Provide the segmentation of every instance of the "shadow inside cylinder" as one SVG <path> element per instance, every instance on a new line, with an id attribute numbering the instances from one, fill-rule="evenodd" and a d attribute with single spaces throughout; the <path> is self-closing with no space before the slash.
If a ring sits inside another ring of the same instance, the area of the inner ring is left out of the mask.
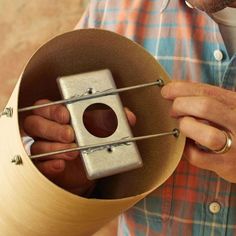
<path id="1" fill-rule="evenodd" d="M 167 75 L 161 67 L 152 56 L 139 45 L 121 36 L 107 31 L 106 30 L 80 30 L 67 33 L 57 37 L 50 41 L 38 50 L 33 56 L 27 65 L 22 76 L 19 95 L 19 108 L 30 106 L 39 99 L 60 100 L 61 98 L 57 85 L 56 80 L 59 77 L 104 69 L 109 69 L 112 73 L 113 77 L 118 88 L 126 87 L 155 81 L 160 78 L 164 79 L 165 83 L 169 82 Z M 177 138 L 170 136 L 146 140 L 137 142 L 144 163 L 143 167 L 132 171 L 100 179 L 98 183 L 98 191 L 102 189 L 100 198 L 120 198 L 132 196 L 142 193 L 158 186 L 164 182 L 172 173 L 180 160 L 184 144 L 184 140 L 181 136 Z M 169 116 L 170 103 L 162 98 L 160 94 L 160 88 L 157 86 L 131 91 L 120 94 L 123 105 L 127 107 L 134 112 L 137 118 L 137 122 L 133 130 L 133 135 L 138 136 L 172 131 L 177 126 L 177 122 Z M 26 111 L 22 116 L 29 114 Z"/>

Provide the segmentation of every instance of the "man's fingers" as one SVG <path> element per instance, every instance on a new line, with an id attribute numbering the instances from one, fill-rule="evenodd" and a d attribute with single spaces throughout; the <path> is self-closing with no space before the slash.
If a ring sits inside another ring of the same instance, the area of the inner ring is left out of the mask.
<path id="1" fill-rule="evenodd" d="M 74 143 L 70 144 L 57 143 L 53 142 L 40 141 L 36 141 L 38 142 L 34 142 L 31 147 L 31 153 L 32 155 L 37 154 L 42 154 L 60 150 L 68 149 L 73 148 L 78 146 Z M 77 151 L 72 151 L 74 152 L 70 152 L 59 154 L 54 155 L 47 157 L 46 158 L 46 159 L 50 158 L 51 159 L 57 159 L 72 160 L 79 157 L 79 152 Z M 42 160 L 41 158 L 40 160 Z"/>
<path id="2" fill-rule="evenodd" d="M 68 110 L 67 110 L 66 106 L 62 105 L 52 105 L 54 106 L 49 106 L 33 110 L 33 114 L 38 115 L 50 120 L 55 121 L 61 124 L 65 124 L 69 123 L 70 119 L 70 115 Z M 41 99 L 43 100 L 39 100 L 33 105 L 39 105 L 51 102 L 52 101 L 45 99 Z"/>
<path id="3" fill-rule="evenodd" d="M 184 153 L 184 157 L 193 165 L 199 168 L 207 170 L 213 171 L 228 181 L 235 183 L 235 168 L 236 162 L 234 156 L 235 155 L 229 156 L 225 154 L 213 154 L 206 152 L 203 151 L 196 147 L 196 146 L 193 142 L 189 141 L 185 147 Z"/>
<path id="4" fill-rule="evenodd" d="M 224 145 L 226 141 L 226 139 L 224 133 L 220 130 L 219 129 L 204 123 L 192 117 L 184 117 L 180 119 L 180 121 L 179 126 L 182 133 L 187 137 L 193 140 L 199 144 L 211 150 L 220 150 Z"/>
<path id="5" fill-rule="evenodd" d="M 129 123 L 132 127 L 133 126 L 137 123 L 136 122 L 137 119 L 135 115 L 129 108 L 126 107 L 124 109 Z"/>
<path id="6" fill-rule="evenodd" d="M 41 173 L 43 173 L 46 177 L 51 178 L 52 178 L 63 172 L 65 168 L 65 161 L 60 159 L 53 159 L 55 160 L 50 160 L 39 162 L 35 162 L 35 164 Z"/>
<path id="7" fill-rule="evenodd" d="M 194 83 L 183 81 L 176 81 L 169 83 L 162 88 L 161 93 L 164 98 L 168 99 L 173 100 L 178 97 L 200 96 L 209 96 L 230 107 L 235 107 L 236 105 L 236 94 L 235 92 L 220 88 L 215 86 L 199 83 Z"/>
<path id="8" fill-rule="evenodd" d="M 40 116 L 39 116 L 34 115 L 26 117 L 26 118 L 24 122 L 24 128 L 27 134 L 32 137 L 40 138 L 53 141 L 65 143 L 70 143 L 74 141 L 74 132 L 71 126 L 69 125 L 62 125 L 50 120 L 48 120 Z"/>
<path id="9" fill-rule="evenodd" d="M 97 109 L 93 110 L 85 111 L 85 112 L 83 116 L 83 121 L 85 126 L 90 133 L 98 137 L 107 137 L 113 134 L 118 126 L 118 119 L 116 115 L 112 109 Z M 124 108 L 128 121 L 131 126 L 135 125 L 136 121 L 136 117 L 133 112 L 131 112 L 128 108 Z"/>
<path id="10" fill-rule="evenodd" d="M 83 121 L 86 128 L 90 133 L 98 137 L 107 137 L 111 135 L 115 132 L 118 125 L 118 120 L 116 115 L 112 109 L 95 109 L 93 110 L 85 111 L 84 115 L 83 116 Z"/>
<path id="11" fill-rule="evenodd" d="M 221 166 L 222 166 L 222 159 L 219 155 L 213 154 L 203 151 L 196 146 L 194 142 L 190 141 L 189 140 L 187 144 L 185 147 L 184 153 L 184 157 L 193 165 L 199 168 L 208 170 L 215 171 L 220 168 L 218 167 Z"/>
<path id="12" fill-rule="evenodd" d="M 236 123 L 234 118 L 235 117 L 230 114 L 232 114 L 232 110 L 220 102 L 212 98 L 208 97 L 197 97 L 194 96 L 190 97 L 179 97 L 174 100 L 172 108 L 172 115 L 176 117 L 187 116 L 193 116 L 202 119 L 210 121 L 214 123 L 223 127 L 225 127 L 230 130 L 232 126 Z"/>
<path id="13" fill-rule="evenodd" d="M 69 123 L 70 119 L 70 115 L 68 109 L 63 105 L 52 105 L 54 106 L 49 106 L 42 108 L 37 109 L 33 111 L 33 114 L 41 116 L 50 120 L 55 121 L 62 124 L 66 124 Z M 126 107 L 124 109 L 126 113 L 128 120 L 131 126 L 135 125 L 136 119 L 136 118 L 133 112 L 131 111 Z M 46 99 L 40 99 L 42 100 L 38 100 L 34 105 L 39 105 L 51 102 L 50 100 Z"/>

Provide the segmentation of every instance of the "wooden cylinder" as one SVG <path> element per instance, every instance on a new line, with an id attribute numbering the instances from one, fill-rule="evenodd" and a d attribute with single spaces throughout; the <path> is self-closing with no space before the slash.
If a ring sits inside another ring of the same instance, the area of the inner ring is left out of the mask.
<path id="1" fill-rule="evenodd" d="M 144 164 L 142 168 L 102 179 L 97 183 L 102 192 L 101 199 L 93 199 L 83 198 L 68 192 L 52 183 L 38 171 L 26 153 L 22 144 L 19 129 L 18 109 L 32 104 L 37 100 L 43 98 L 54 100 L 61 99 L 56 83 L 56 77 L 108 68 L 112 73 L 118 88 L 149 82 L 162 78 L 165 83 L 169 82 L 168 75 L 154 58 L 140 46 L 126 38 L 108 31 L 95 29 L 86 29 L 66 33 L 51 40 L 40 48 L 31 58 L 25 68 L 14 90 L 6 107 L 14 110 L 11 118 L 3 115 L 0 119 L 0 235 L 9 236 L 25 235 L 30 236 L 85 236 L 90 235 L 119 214 L 132 206 L 163 183 L 172 174 L 180 159 L 184 148 L 185 138 L 181 134 L 178 138 L 171 136 L 137 142 Z M 151 87 L 136 91 L 130 91 L 121 95 L 123 105 L 128 107 L 137 115 L 137 123 L 133 131 L 134 136 L 171 131 L 178 126 L 176 121 L 169 116 L 170 102 L 165 100 L 160 96 L 160 87 Z M 23 162 L 18 164 L 11 161 L 18 155 Z"/>

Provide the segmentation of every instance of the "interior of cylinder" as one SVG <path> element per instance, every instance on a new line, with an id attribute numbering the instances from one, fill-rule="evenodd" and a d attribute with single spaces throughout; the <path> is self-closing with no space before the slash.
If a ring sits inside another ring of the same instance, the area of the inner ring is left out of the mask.
<path id="1" fill-rule="evenodd" d="M 32 57 L 24 70 L 20 86 L 18 107 L 20 108 L 33 105 L 38 99 L 48 99 L 54 101 L 61 99 L 60 93 L 57 86 L 56 79 L 59 77 L 104 69 L 109 69 L 113 75 L 117 88 L 127 87 L 149 82 L 154 82 L 161 77 L 165 83 L 169 82 L 167 74 L 165 72 L 154 58 L 140 46 L 123 37 L 111 32 L 100 30 L 89 30 L 80 30 L 67 33 L 53 39 L 40 48 Z M 98 182 L 98 189 L 102 189 L 100 198 L 120 198 L 132 196 L 142 193 L 158 186 L 166 180 L 174 170 L 180 159 L 183 149 L 184 143 L 184 139 L 180 134 L 180 137 L 168 136 L 136 142 L 144 163 L 143 167 L 135 170 L 101 179 Z M 137 118 L 137 122 L 134 128 L 132 128 L 134 136 L 139 136 L 171 131 L 177 127 L 177 122 L 169 116 L 170 102 L 163 99 L 160 94 L 160 88 L 156 86 L 130 91 L 120 94 L 123 105 L 133 111 Z M 30 113 L 26 111 L 22 117 Z"/>

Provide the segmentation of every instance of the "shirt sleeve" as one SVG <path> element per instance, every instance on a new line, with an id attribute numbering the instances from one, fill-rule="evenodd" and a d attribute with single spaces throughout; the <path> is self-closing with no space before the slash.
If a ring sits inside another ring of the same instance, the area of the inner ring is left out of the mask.
<path id="1" fill-rule="evenodd" d="M 76 30 L 79 29 L 84 28 L 88 28 L 89 14 L 90 5 L 88 5 L 79 21 L 76 25 L 74 29 Z"/>
<path id="2" fill-rule="evenodd" d="M 34 139 L 31 137 L 27 136 L 23 136 L 22 138 L 22 142 L 27 154 L 30 155 L 31 153 L 31 146 L 34 142 Z"/>
<path id="3" fill-rule="evenodd" d="M 106 3 L 106 1 L 91 0 L 84 12 L 78 23 L 76 25 L 74 29 L 77 30 L 77 29 L 92 28 L 100 28 L 101 26 L 101 22 L 103 18 L 105 9 L 104 7 Z"/>

